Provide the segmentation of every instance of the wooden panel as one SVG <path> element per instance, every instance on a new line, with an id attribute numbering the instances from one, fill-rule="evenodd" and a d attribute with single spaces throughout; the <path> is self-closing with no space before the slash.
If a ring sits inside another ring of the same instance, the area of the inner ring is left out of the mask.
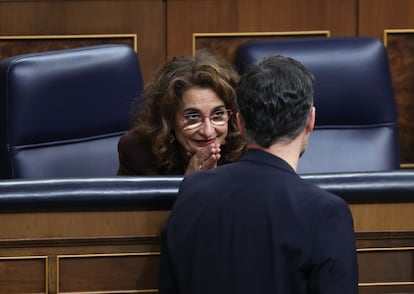
<path id="1" fill-rule="evenodd" d="M 82 236 L 89 238 L 100 236 L 121 236 L 134 235 L 138 232 L 142 235 L 148 237 L 158 236 L 169 215 L 169 211 L 112 211 L 94 212 L 92 211 L 87 213 L 81 212 L 49 212 L 27 213 L 4 213 L 0 214 L 0 236 L 1 240 L 18 240 L 42 238 L 57 238 L 61 237 L 70 238 Z M 350 208 L 353 215 L 355 231 L 363 231 L 414 230 L 414 219 L 412 215 L 414 211 L 414 203 L 371 203 L 369 204 L 351 204 Z"/>
<path id="2" fill-rule="evenodd" d="M 148 253 L 125 254 L 110 254 L 70 256 L 58 256 L 58 293 L 73 292 L 81 292 L 106 291 L 121 293 L 138 290 L 147 293 L 157 293 L 157 282 L 158 264 L 159 252 L 146 252 Z"/>
<path id="3" fill-rule="evenodd" d="M 206 1 L 202 0 L 167 0 L 167 54 L 170 56 L 184 54 L 191 54 L 192 34 L 197 33 L 276 32 L 311 31 L 329 30 L 333 36 L 351 36 L 356 34 L 356 0 L 317 0 L 313 1 L 293 0 L 265 0 L 261 1 L 241 0 L 229 0 L 225 1 L 219 0 Z"/>
<path id="4" fill-rule="evenodd" d="M 384 33 L 388 30 L 401 30 L 409 29 L 414 30 L 414 1 L 410 0 L 359 0 L 359 35 L 364 36 L 370 36 L 384 41 L 387 45 L 394 88 L 396 96 L 400 133 L 401 155 L 401 162 L 403 167 L 414 167 L 414 156 L 412 151 L 414 150 L 414 126 L 412 119 L 414 112 L 413 91 L 414 87 L 413 83 L 414 69 L 412 66 L 414 56 L 412 52 L 413 48 L 413 38 L 405 34 L 388 34 L 388 42 L 384 38 Z"/>
<path id="5" fill-rule="evenodd" d="M 115 35 L 76 35 L 44 36 L 0 36 L 0 59 L 21 54 L 41 52 L 46 51 L 57 50 L 80 47 L 104 44 L 122 44 L 130 46 L 137 52 L 137 36 L 133 34 Z"/>
<path id="6" fill-rule="evenodd" d="M 112 286 L 123 290 L 117 293 L 126 293 L 125 287 L 120 285 L 128 285 L 129 293 L 138 293 L 138 287 L 149 289 L 151 294 L 157 277 L 158 266 L 159 238 L 155 237 L 151 238 L 142 236 L 140 232 L 135 232 L 136 235 L 112 237 L 105 237 L 53 238 L 14 240 L 0 240 L 0 256 L 6 256 L 10 259 L 17 259 L 21 256 L 26 256 L 38 254 L 48 255 L 48 275 L 46 279 L 49 293 L 59 293 L 58 289 L 59 277 L 65 289 L 71 288 L 82 289 L 86 287 L 93 287 L 101 289 L 108 289 Z M 7 282 L 8 287 L 17 285 L 9 282 L 16 281 L 20 284 L 20 275 L 25 279 L 27 267 L 13 267 L 14 278 Z M 120 280 L 109 285 L 110 278 L 106 279 L 108 274 L 113 269 L 122 276 L 113 274 Z M 59 276 L 58 257 L 63 257 L 65 261 L 62 268 L 63 270 Z M 45 293 L 41 291 L 28 291 L 15 290 L 19 293 Z M 66 257 L 79 257 L 83 259 L 78 262 L 77 258 L 72 259 L 67 263 Z M 2 275 L 2 268 L 0 263 L 0 282 Z M 2 290 L 0 283 L 0 293 L 10 293 Z M 35 268 L 37 274 L 44 273 Z M 116 291 L 112 290 L 104 293 L 114 293 Z M 83 276 L 79 276 L 77 272 L 82 272 Z M 118 270 L 119 266 L 123 269 Z M 42 229 L 46 231 L 47 227 Z"/>
<path id="7" fill-rule="evenodd" d="M 385 29 L 401 29 L 414 28 L 414 1 L 410 0 L 358 0 L 358 14 L 359 30 L 358 35 L 365 36 L 370 36 L 382 40 Z"/>
<path id="8" fill-rule="evenodd" d="M 330 33 L 329 31 L 306 31 L 302 32 L 294 32 L 274 33 L 270 32 L 252 33 L 203 33 L 193 34 L 193 40 L 192 44 L 193 50 L 193 54 L 200 49 L 204 49 L 218 56 L 225 58 L 233 64 L 236 64 L 236 55 L 238 47 L 247 42 L 259 40 L 275 40 L 299 38 L 329 37 Z"/>
<path id="9" fill-rule="evenodd" d="M 393 231 L 371 232 L 356 232 L 356 236 L 358 252 L 360 294 L 395 293 L 414 293 L 414 231 Z"/>
<path id="10" fill-rule="evenodd" d="M 93 289 L 110 293 L 117 291 L 135 293 L 139 290 L 154 292 L 154 287 L 156 288 L 159 245 L 159 235 L 170 212 L 166 211 L 144 211 L 140 210 L 128 211 L 75 211 L 47 212 L 43 211 L 26 213 L 0 213 L 0 256 L 16 257 L 41 254 L 49 257 L 47 286 L 50 293 L 59 293 L 59 287 L 62 292 L 81 291 L 90 293 Z M 19 268 L 13 267 L 14 277 L 27 276 L 24 270 L 29 270 L 29 267 Z M 12 293 L 1 290 L 2 267 L 0 262 L 0 293 Z M 32 292 L 15 290 L 20 293 L 44 293 L 45 291 Z M 43 290 L 46 283 L 43 279 Z M 58 256 L 61 263 L 57 264 Z"/>
<path id="11" fill-rule="evenodd" d="M 360 250 L 358 253 L 358 258 L 360 273 L 360 283 L 363 285 L 368 285 L 374 283 L 381 283 L 385 284 L 394 283 L 402 283 L 406 284 L 411 283 L 414 287 L 414 266 L 413 262 L 414 258 L 414 247 L 403 247 L 401 248 L 370 248 L 366 250 Z M 371 270 L 375 267 L 375 271 Z"/>
<path id="12" fill-rule="evenodd" d="M 366 286 L 361 286 L 359 289 L 359 294 L 387 294 L 413 294 L 414 292 L 414 287 L 411 285 L 404 285 L 396 284 L 385 285 L 377 284 L 379 285 L 372 284 L 374 285 Z"/>
<path id="13" fill-rule="evenodd" d="M 165 2 L 161 0 L 139 0 L 131 1 L 127 0 L 95 1 L 91 0 L 79 1 L 66 1 L 45 0 L 41 1 L 0 1 L 0 36 L 60 35 L 132 34 L 137 35 L 138 45 L 138 50 L 144 81 L 148 80 L 153 71 L 165 61 Z"/>
<path id="14" fill-rule="evenodd" d="M 414 29 L 410 30 L 386 30 L 384 36 L 384 42 L 387 48 L 390 64 L 390 69 L 392 74 L 398 112 L 399 132 L 401 147 L 401 162 L 407 164 L 407 163 L 414 164 L 414 122 L 413 118 L 414 110 Z"/>
<path id="15" fill-rule="evenodd" d="M 40 211 L 29 213 L 17 213 L 0 214 L 0 257 L 0 292 L 13 293 L 21 292 L 32 293 L 63 293 L 67 292 L 86 293 L 155 293 L 157 285 L 159 246 L 159 236 L 170 212 L 166 211 L 109 211 L 47 212 Z M 409 293 L 413 291 L 414 271 L 414 222 L 412 215 L 414 203 L 380 203 L 376 204 L 351 204 L 355 224 L 360 273 L 360 294 L 381 293 Z M 10 280 L 18 281 L 22 277 L 27 282 L 17 285 L 27 287 L 23 291 L 14 287 Z M 21 260 L 21 256 L 48 256 L 48 263 L 46 257 Z M 48 276 L 45 278 L 45 268 L 48 268 Z"/>
<path id="16" fill-rule="evenodd" d="M 47 293 L 47 257 L 10 257 L 8 258 L 0 257 L 0 293 Z"/>
<path id="17" fill-rule="evenodd" d="M 405 230 L 414 230 L 414 220 L 413 216 L 414 210 L 414 203 L 371 203 L 369 204 L 351 204 L 350 207 L 354 220 L 354 226 L 356 231 L 389 231 L 394 230 L 398 231 Z"/>
<path id="18" fill-rule="evenodd" d="M 0 239 L 13 240 L 51 238 L 64 238 L 85 237 L 90 238 L 100 236 L 138 236 L 157 237 L 169 214 L 169 211 L 105 211 L 95 212 L 91 211 L 87 213 L 83 212 L 49 212 L 27 213 L 6 213 L 0 214 Z"/>

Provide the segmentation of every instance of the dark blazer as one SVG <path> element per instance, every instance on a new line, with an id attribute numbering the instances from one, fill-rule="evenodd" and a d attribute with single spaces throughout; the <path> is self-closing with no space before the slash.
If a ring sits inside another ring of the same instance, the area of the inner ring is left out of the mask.
<path id="1" fill-rule="evenodd" d="M 121 136 L 118 143 L 119 167 L 117 173 L 118 176 L 150 175 L 183 175 L 185 170 L 184 164 L 182 164 L 169 170 L 159 166 L 156 156 L 152 153 L 151 148 L 152 143 L 148 140 L 140 136 L 136 131 L 132 129 Z"/>
<path id="2" fill-rule="evenodd" d="M 160 293 L 202 294 L 221 293 L 247 294 L 256 293 L 265 294 L 269 293 L 280 294 L 305 293 L 348 294 L 358 293 L 358 270 L 352 217 L 347 204 L 344 200 L 300 178 L 290 166 L 283 160 L 266 152 L 258 150 L 249 150 L 241 160 L 209 171 L 193 173 L 185 177 L 181 185 L 179 194 L 162 237 L 159 284 Z"/>
<path id="3" fill-rule="evenodd" d="M 156 165 L 156 159 L 151 150 L 151 143 L 139 137 L 134 130 L 130 130 L 121 136 L 118 143 L 119 166 L 117 174 L 121 176 L 124 175 L 130 176 L 131 175 L 155 175 L 160 174 Z"/>

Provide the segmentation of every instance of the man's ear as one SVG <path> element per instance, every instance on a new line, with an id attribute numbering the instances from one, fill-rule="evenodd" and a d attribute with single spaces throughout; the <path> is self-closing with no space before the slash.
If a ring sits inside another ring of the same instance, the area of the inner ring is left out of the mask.
<path id="1" fill-rule="evenodd" d="M 309 133 L 313 131 L 315 123 L 316 112 L 316 108 L 313 106 L 312 106 L 308 119 L 306 126 L 306 132 Z"/>
<path id="2" fill-rule="evenodd" d="M 236 115 L 236 121 L 237 127 L 240 132 L 242 136 L 244 136 L 244 132 L 245 132 L 243 124 L 242 119 L 239 112 L 237 112 Z"/>

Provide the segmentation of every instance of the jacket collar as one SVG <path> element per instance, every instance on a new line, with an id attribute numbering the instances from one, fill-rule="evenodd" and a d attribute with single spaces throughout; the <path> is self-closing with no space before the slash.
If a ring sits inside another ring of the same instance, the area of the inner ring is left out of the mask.
<path id="1" fill-rule="evenodd" d="M 248 149 L 244 156 L 241 159 L 241 161 L 252 161 L 257 163 L 260 164 L 266 165 L 292 173 L 296 174 L 295 170 L 284 160 L 281 158 L 268 152 L 262 150 L 256 149 Z"/>

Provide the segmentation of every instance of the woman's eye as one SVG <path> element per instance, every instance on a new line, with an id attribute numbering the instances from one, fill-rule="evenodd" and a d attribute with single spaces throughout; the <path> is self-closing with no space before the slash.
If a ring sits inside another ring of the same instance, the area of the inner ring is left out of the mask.
<path id="1" fill-rule="evenodd" d="M 224 110 L 221 110 L 214 112 L 213 116 L 219 117 L 220 116 L 224 116 L 226 111 Z"/>
<path id="2" fill-rule="evenodd" d="M 188 114 L 184 115 L 184 118 L 189 121 L 200 120 L 201 116 L 200 114 L 195 113 L 193 114 Z"/>
<path id="3" fill-rule="evenodd" d="M 224 110 L 217 110 L 219 111 L 215 111 L 211 116 L 212 119 L 215 120 L 220 120 L 224 118 L 226 116 L 227 112 Z"/>

